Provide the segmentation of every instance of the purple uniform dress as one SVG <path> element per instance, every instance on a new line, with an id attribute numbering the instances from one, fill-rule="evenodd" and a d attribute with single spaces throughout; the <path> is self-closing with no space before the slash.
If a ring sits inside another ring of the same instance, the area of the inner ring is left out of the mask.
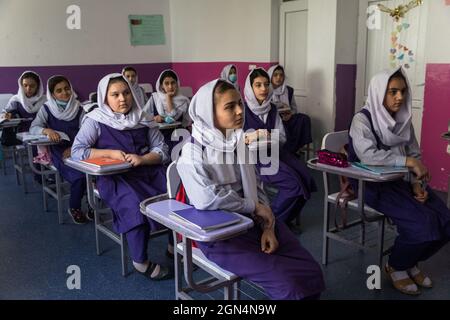
<path id="1" fill-rule="evenodd" d="M 318 298 L 325 288 L 322 272 L 320 266 L 306 249 L 301 246 L 298 240 L 287 227 L 284 223 L 278 223 L 276 227 L 276 234 L 279 245 L 278 250 L 274 253 L 269 255 L 261 251 L 261 239 L 262 231 L 257 225 L 244 234 L 229 240 L 207 243 L 198 242 L 199 247 L 206 257 L 226 270 L 230 271 L 263 287 L 270 298 L 276 300 L 298 300 L 308 298 Z"/>
<path id="2" fill-rule="evenodd" d="M 381 183 L 365 183 L 365 201 L 367 205 L 384 214 L 392 220 L 397 227 L 398 234 L 388 264 L 397 270 L 405 270 L 413 267 L 420 261 L 425 261 L 433 255 L 449 241 L 450 237 L 450 211 L 439 197 L 435 194 L 431 188 L 427 187 L 427 191 L 429 195 L 429 199 L 423 204 L 415 200 L 410 183 L 402 179 L 396 181 Z M 349 148 L 348 152 L 350 161 L 359 161 L 353 146 L 353 140 L 349 135 Z M 377 141 L 377 148 L 387 150 L 391 149 L 387 146 L 383 145 L 372 126 L 372 133 L 375 137 Z M 371 116 L 369 111 L 363 109 L 362 113 L 366 115 L 372 124 Z M 352 180 L 352 187 L 357 191 L 357 183 Z"/>
<path id="3" fill-rule="evenodd" d="M 285 127 L 287 138 L 287 142 L 285 146 L 286 149 L 293 153 L 295 153 L 304 146 L 308 144 L 312 143 L 311 120 L 309 116 L 305 114 L 301 113 L 297 113 L 292 115 L 291 119 L 287 121 L 282 121 Z M 293 96 L 294 92 L 293 88 L 287 86 L 288 93 L 290 104 L 292 103 Z"/>
<path id="4" fill-rule="evenodd" d="M 19 118 L 31 118 L 33 121 L 36 117 L 37 113 L 30 113 L 26 111 L 20 102 L 14 101 L 11 105 L 16 110 L 12 111 L 13 115 L 17 114 Z M 28 132 L 30 128 L 32 121 L 24 121 L 18 126 L 17 131 L 18 132 Z"/>
<path id="5" fill-rule="evenodd" d="M 81 107 L 77 115 L 73 120 L 69 121 L 60 120 L 53 116 L 47 105 L 43 105 L 48 116 L 47 121 L 47 128 L 66 133 L 70 137 L 70 142 L 63 140 L 57 145 L 50 146 L 51 157 L 53 165 L 58 169 L 58 171 L 63 177 L 67 181 L 71 184 L 70 203 L 70 208 L 75 209 L 81 209 L 81 201 L 86 191 L 85 174 L 67 166 L 63 163 L 63 154 L 66 149 L 71 147 L 72 144 L 79 129 L 80 117 L 82 113 Z"/>
<path id="6" fill-rule="evenodd" d="M 97 181 L 97 185 L 101 198 L 114 213 L 113 218 L 114 227 L 117 232 L 126 234 L 131 257 L 135 262 L 142 263 L 148 260 L 147 255 L 147 248 L 150 230 L 153 231 L 163 228 L 161 225 L 143 215 L 140 211 L 140 202 L 150 197 L 165 193 L 167 192 L 166 185 L 165 166 L 161 165 L 136 167 L 125 173 L 109 176 L 100 176 Z M 96 143 L 92 148 L 99 149 L 103 149 L 120 150 L 126 153 L 140 155 L 147 154 L 151 149 L 148 139 L 148 127 L 130 130 L 117 130 L 99 122 L 101 133 Z"/>
<path id="7" fill-rule="evenodd" d="M 289 151 L 284 148 L 282 146 L 280 151 L 279 172 L 275 175 L 260 175 L 260 179 L 265 183 L 275 186 L 279 191 L 272 201 L 271 207 L 277 219 L 288 222 L 294 219 L 300 212 L 305 204 L 306 200 L 310 199 L 311 193 L 317 191 L 317 187 L 306 166 L 296 157 Z M 245 105 L 245 123 L 244 130 L 255 129 L 265 129 L 270 131 L 275 129 L 276 117 L 279 115 L 277 109 L 273 104 L 268 116 L 266 124 Z M 256 166 L 259 173 L 262 165 L 258 163 Z"/>

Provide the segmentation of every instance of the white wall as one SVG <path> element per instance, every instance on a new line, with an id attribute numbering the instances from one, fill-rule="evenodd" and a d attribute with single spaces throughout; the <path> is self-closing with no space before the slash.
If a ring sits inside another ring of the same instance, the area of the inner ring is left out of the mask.
<path id="1" fill-rule="evenodd" d="M 334 130 L 335 112 L 335 66 L 336 30 L 337 0 L 314 0 L 308 2 L 308 55 L 307 80 L 309 88 L 307 102 L 307 113 L 311 116 L 312 120 L 313 136 L 316 140 L 316 146 L 320 146 L 320 141 L 324 134 Z"/>
<path id="2" fill-rule="evenodd" d="M 256 62 L 271 62 L 273 58 L 278 58 L 278 18 L 272 17 L 272 5 L 278 0 L 170 0 L 170 10 L 172 34 L 172 56 L 173 62 L 207 62 L 228 61 L 245 62 L 249 61 Z"/>
<path id="3" fill-rule="evenodd" d="M 358 24 L 359 0 L 338 0 L 337 11 L 336 44 L 336 64 L 357 64 L 357 56 Z"/>
<path id="4" fill-rule="evenodd" d="M 0 51 L 0 66 L 36 66 L 137 63 L 170 62 L 171 56 L 171 37 L 169 7 L 168 0 L 130 0 L 126 1 L 108 0 L 41 0 L 37 1 L 21 0 L 0 0 L 0 41 L 2 49 Z M 134 47 L 130 46 L 128 19 L 128 14 L 163 14 L 165 22 L 166 45 L 160 46 L 142 46 Z M 66 8 L 72 4 L 81 6 L 81 30 L 67 30 L 66 25 L 67 16 Z"/>
<path id="5" fill-rule="evenodd" d="M 450 63 L 450 6 L 445 6 L 444 1 L 434 0 L 429 1 L 428 21 L 426 43 L 426 52 L 425 54 L 427 63 Z"/>

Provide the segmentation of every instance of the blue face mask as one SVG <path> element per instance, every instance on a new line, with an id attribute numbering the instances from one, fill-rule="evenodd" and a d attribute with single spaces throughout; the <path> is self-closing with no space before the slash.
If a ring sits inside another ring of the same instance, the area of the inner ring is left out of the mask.
<path id="1" fill-rule="evenodd" d="M 64 108 L 68 105 L 68 101 L 61 101 L 57 99 L 55 99 L 57 104 L 61 107 Z"/>
<path id="2" fill-rule="evenodd" d="M 230 74 L 229 77 L 228 77 L 231 82 L 234 83 L 237 81 L 237 75 L 235 74 Z"/>
<path id="3" fill-rule="evenodd" d="M 175 122 L 175 121 L 172 117 L 168 116 L 165 117 L 165 121 L 167 124 L 171 124 Z"/>

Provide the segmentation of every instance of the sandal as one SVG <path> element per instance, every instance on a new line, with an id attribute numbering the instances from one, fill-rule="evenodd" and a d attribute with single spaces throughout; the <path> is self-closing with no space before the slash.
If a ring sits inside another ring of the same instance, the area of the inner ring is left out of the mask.
<path id="1" fill-rule="evenodd" d="M 393 268 L 386 264 L 385 267 L 385 271 L 389 277 L 395 289 L 405 294 L 415 296 L 420 295 L 421 293 L 419 289 L 414 290 L 410 290 L 406 288 L 409 286 L 415 286 L 416 288 L 416 285 L 412 279 L 408 277 L 408 278 L 401 279 L 395 280 L 392 276 L 392 275 L 395 271 Z"/>
<path id="2" fill-rule="evenodd" d="M 159 269 L 159 273 L 156 276 L 152 277 L 152 275 L 158 264 L 154 263 L 151 263 L 145 272 L 141 274 L 145 276 L 149 279 L 155 281 L 160 281 L 169 279 L 173 278 L 173 275 L 169 268 L 165 266 L 159 265 L 160 271 Z"/>
<path id="3" fill-rule="evenodd" d="M 430 278 L 424 274 L 421 270 L 417 268 L 417 265 L 416 267 L 419 271 L 420 272 L 412 276 L 412 274 L 409 269 L 408 272 L 408 273 L 412 279 L 417 285 L 422 287 L 425 288 L 432 288 L 433 286 L 433 284 Z M 426 281 L 427 279 L 429 283 L 430 284 L 425 283 Z"/>

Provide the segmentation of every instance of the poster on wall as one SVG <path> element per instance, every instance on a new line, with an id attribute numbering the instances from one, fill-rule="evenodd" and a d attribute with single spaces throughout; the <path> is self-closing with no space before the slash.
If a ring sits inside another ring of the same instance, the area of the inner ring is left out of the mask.
<path id="1" fill-rule="evenodd" d="M 129 15 L 130 35 L 130 42 L 132 46 L 160 45 L 165 45 L 165 41 L 164 22 L 163 15 Z"/>

